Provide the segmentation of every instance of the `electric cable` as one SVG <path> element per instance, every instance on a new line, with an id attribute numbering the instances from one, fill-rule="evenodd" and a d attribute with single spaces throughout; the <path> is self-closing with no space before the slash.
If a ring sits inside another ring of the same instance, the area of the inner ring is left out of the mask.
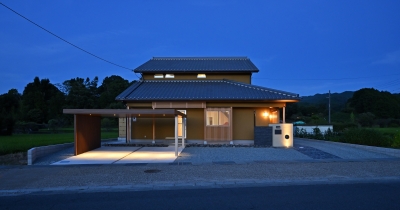
<path id="1" fill-rule="evenodd" d="M 66 43 L 88 54 L 96 58 L 113 65 L 121 68 L 133 71 L 133 69 L 126 67 L 123 66 L 110 61 L 105 59 L 90 52 L 68 41 L 50 31 L 36 23 L 19 13 L 7 6 L 1 2 L 0 3 L 1 5 L 29 22 L 40 28 L 50 34 L 61 40 Z M 140 79 L 136 74 L 134 71 L 135 76 L 139 78 Z"/>

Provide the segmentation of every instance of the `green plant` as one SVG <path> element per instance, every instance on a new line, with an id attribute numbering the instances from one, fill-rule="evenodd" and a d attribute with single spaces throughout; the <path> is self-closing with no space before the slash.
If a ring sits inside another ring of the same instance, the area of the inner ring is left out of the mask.
<path id="1" fill-rule="evenodd" d="M 341 137 L 338 140 L 342 142 L 349 143 L 364 145 L 375 146 L 386 147 L 390 147 L 391 143 L 390 138 L 384 135 L 380 132 L 376 130 L 372 129 L 360 128 L 356 128 L 354 129 L 350 129 L 345 131 Z"/>
<path id="2" fill-rule="evenodd" d="M 394 148 L 400 148 L 400 131 L 398 132 L 394 135 L 394 137 L 392 143 L 391 147 L 392 146 Z"/>

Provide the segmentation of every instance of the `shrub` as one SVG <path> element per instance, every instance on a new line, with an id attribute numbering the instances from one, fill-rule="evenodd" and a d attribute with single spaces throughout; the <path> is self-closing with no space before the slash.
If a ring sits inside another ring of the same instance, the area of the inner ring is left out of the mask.
<path id="1" fill-rule="evenodd" d="M 324 138 L 324 136 L 318 127 L 317 127 L 313 129 L 313 139 L 323 140 Z"/>
<path id="2" fill-rule="evenodd" d="M 358 128 L 358 125 L 355 123 L 333 123 L 333 132 L 341 132 L 345 130 L 354 128 Z"/>
<path id="3" fill-rule="evenodd" d="M 395 148 L 400 148 L 400 131 L 398 132 L 394 135 L 393 141 L 391 146 Z"/>
<path id="4" fill-rule="evenodd" d="M 356 129 L 351 129 L 347 130 L 342 134 L 344 135 L 337 139 L 342 142 L 349 143 L 365 145 L 374 146 L 386 147 L 390 147 L 391 143 L 390 138 L 384 135 L 380 132 L 373 129 L 359 128 Z"/>

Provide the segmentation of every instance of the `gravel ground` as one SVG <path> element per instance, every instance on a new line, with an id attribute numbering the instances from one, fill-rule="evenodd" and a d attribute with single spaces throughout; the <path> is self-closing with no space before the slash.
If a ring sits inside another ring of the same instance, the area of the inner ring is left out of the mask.
<path id="1" fill-rule="evenodd" d="M 302 145 L 312 147 L 323 151 L 339 157 L 343 159 L 361 159 L 382 158 L 393 158 L 393 156 L 383 154 L 350 147 L 338 145 L 322 142 L 315 141 L 311 140 L 301 139 L 295 139 L 296 146 L 297 145 Z"/>
<path id="2" fill-rule="evenodd" d="M 360 149 L 349 147 L 310 140 L 296 138 L 294 142 L 294 148 L 275 148 L 269 147 L 265 148 L 243 147 L 186 147 L 180 155 L 175 161 L 176 163 L 181 162 L 189 162 L 194 164 L 198 164 L 218 162 L 225 162 L 244 163 L 256 161 L 286 161 L 301 160 L 324 159 L 363 159 L 386 158 L 393 158 L 393 156 L 367 151 Z M 34 165 L 49 165 L 51 164 L 73 156 L 73 146 L 53 154 L 40 158 L 35 161 Z"/>
<path id="3" fill-rule="evenodd" d="M 150 184 L 179 186 L 179 184 L 186 183 L 204 184 L 215 183 L 244 182 L 250 180 L 256 181 L 279 182 L 289 182 L 299 180 L 313 181 L 314 180 L 343 180 L 376 178 L 383 179 L 393 177 L 398 179 L 400 176 L 400 160 L 383 161 L 341 162 L 315 162 L 311 163 L 301 162 L 271 162 L 244 164 L 240 164 L 222 165 L 218 164 L 184 165 L 150 164 L 144 166 L 138 165 L 101 165 L 79 166 L 32 166 L 0 167 L 0 174 L 1 180 L 8 180 L 0 182 L 0 190 L 44 188 L 83 187 Z M 159 170 L 158 173 L 146 173 L 145 170 Z"/>

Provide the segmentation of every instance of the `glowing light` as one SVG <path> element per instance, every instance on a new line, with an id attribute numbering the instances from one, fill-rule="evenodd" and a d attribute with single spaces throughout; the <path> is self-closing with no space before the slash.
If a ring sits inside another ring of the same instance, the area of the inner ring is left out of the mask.
<path id="1" fill-rule="evenodd" d="M 268 112 L 263 112 L 262 116 L 263 114 L 263 117 L 268 117 L 269 116 Z"/>

